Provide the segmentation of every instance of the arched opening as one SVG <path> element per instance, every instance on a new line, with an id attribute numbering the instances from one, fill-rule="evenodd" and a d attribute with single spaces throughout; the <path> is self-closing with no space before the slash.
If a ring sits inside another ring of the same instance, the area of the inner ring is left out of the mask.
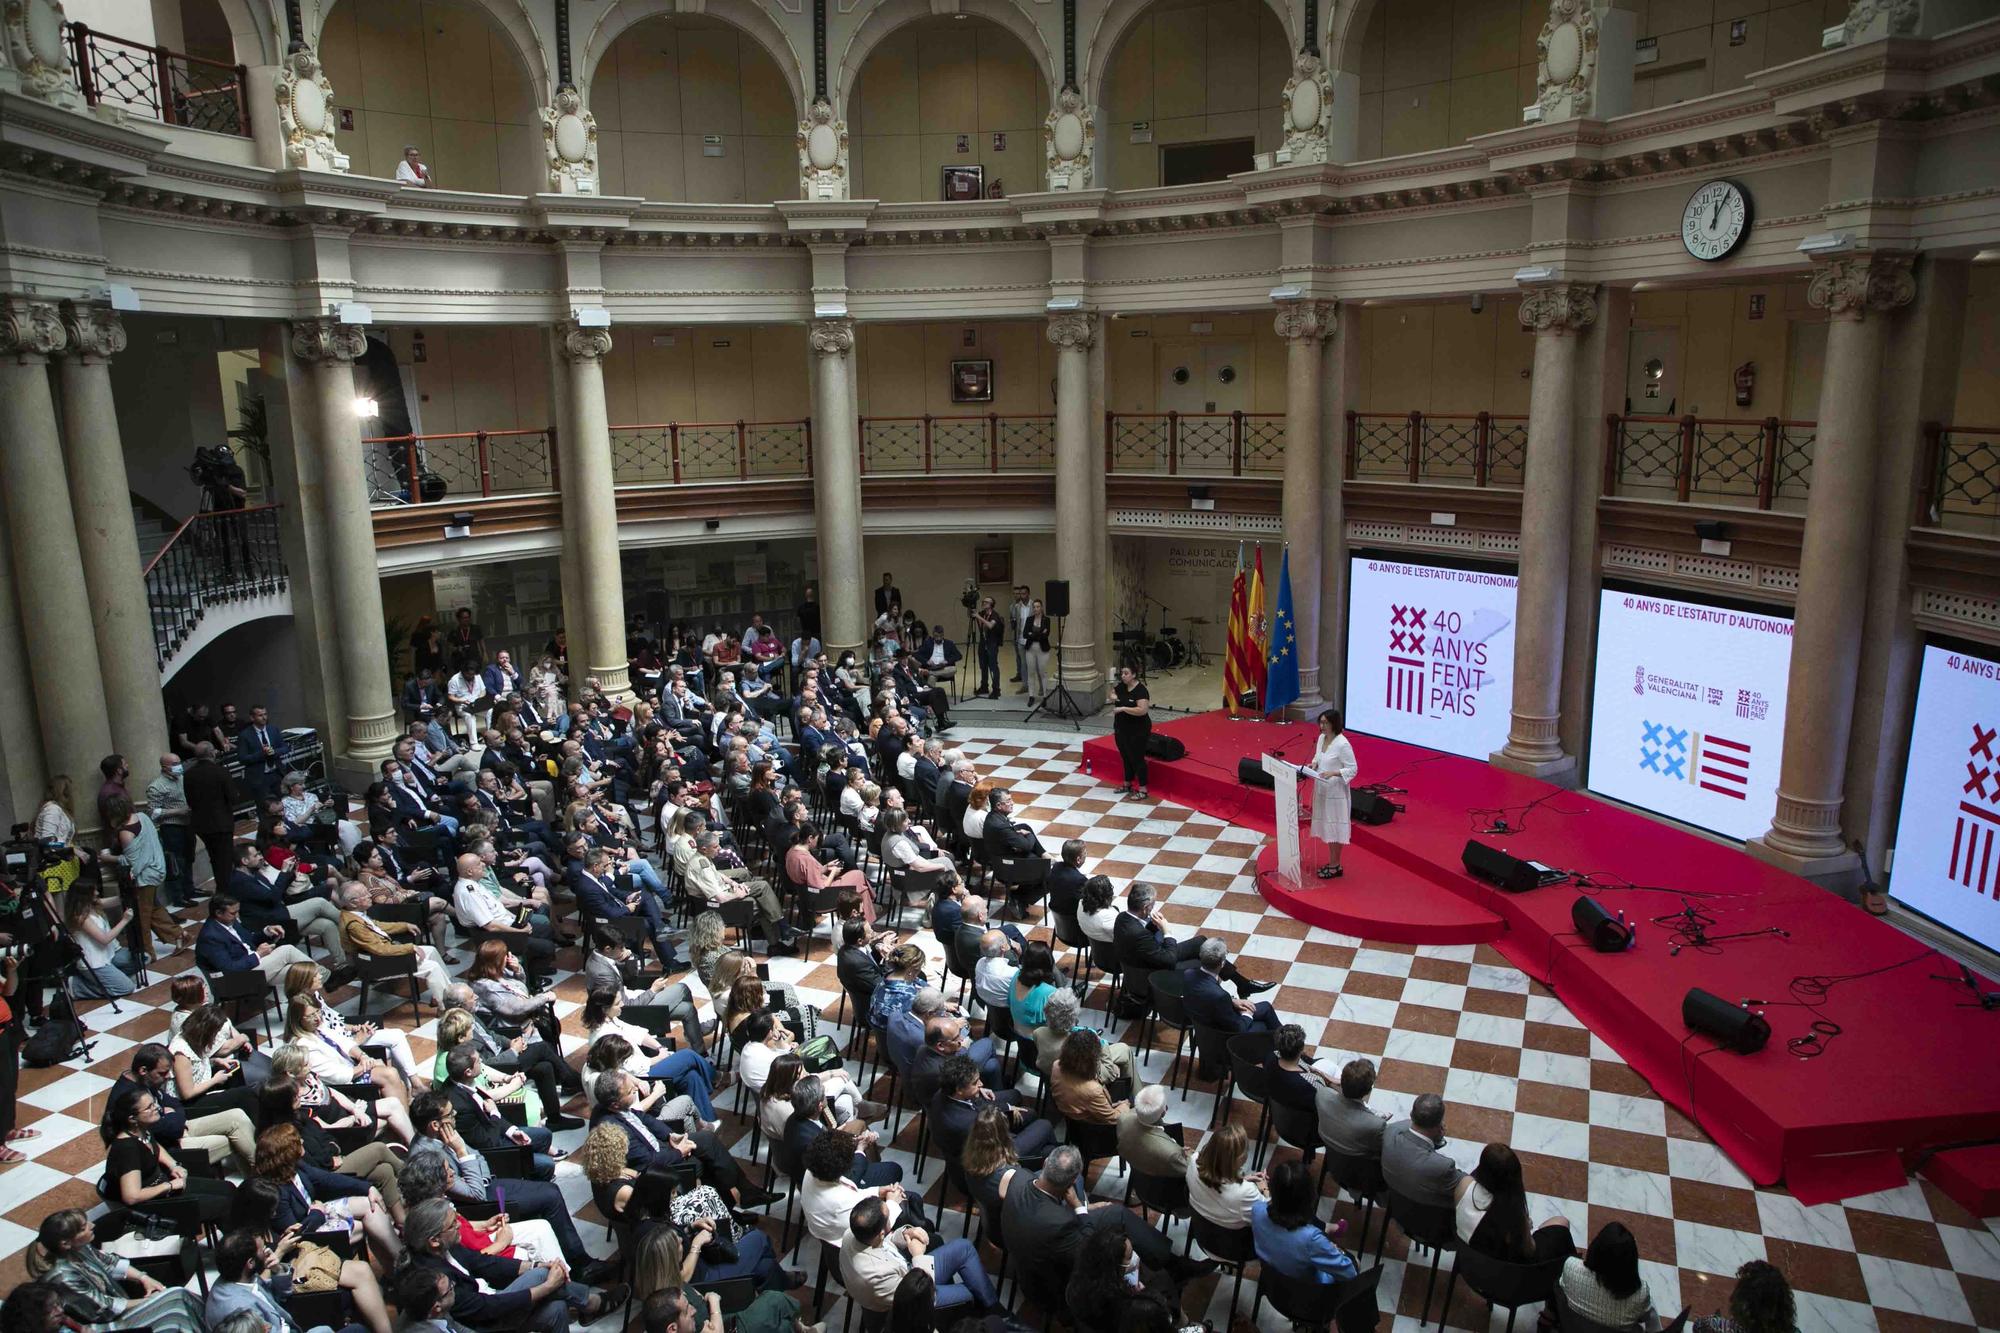
<path id="1" fill-rule="evenodd" d="M 175 0 L 171 3 L 154 4 L 152 13 L 153 39 L 157 45 L 197 58 L 227 64 L 240 63 L 231 24 L 217 0 Z M 245 52 L 241 63 L 258 64 L 258 51 Z"/>
<path id="2" fill-rule="evenodd" d="M 960 13 L 914 20 L 892 31 L 866 53 L 846 100 L 854 196 L 889 201 L 937 200 L 944 197 L 947 168 L 968 188 L 975 168 L 982 193 L 1028 192 L 1043 188 L 1042 124 L 1048 112 L 1049 92 L 1041 66 L 1016 34 L 991 19 Z"/>
<path id="3" fill-rule="evenodd" d="M 726 22 L 707 16 L 667 14 L 646 18 L 618 34 L 592 72 L 588 100 L 599 127 L 600 179 L 602 193 L 694 202 L 763 203 L 797 196 L 796 110 L 784 72 L 757 38 Z"/>
<path id="4" fill-rule="evenodd" d="M 1284 28 L 1265 0 L 1160 0 L 1143 11 L 1116 39 L 1104 68 L 1096 113 L 1099 182 L 1113 189 L 1145 188 L 1220 177 L 1252 168 L 1251 155 L 1274 150 L 1281 136 L 1280 96 L 1291 71 L 1292 56 Z"/>
<path id="5" fill-rule="evenodd" d="M 1521 108 L 1535 102 L 1537 83 L 1537 36 L 1547 15 L 1545 6 L 1518 7 L 1506 4 L 1377 4 L 1334 32 L 1342 47 L 1331 53 L 1339 68 L 1359 75 L 1357 157 L 1364 160 L 1428 151 L 1460 144 L 1473 137 L 1521 126 Z"/>
<path id="6" fill-rule="evenodd" d="M 540 94 L 515 38 L 473 0 L 336 0 L 322 25 L 319 50 L 339 111 L 337 142 L 353 159 L 356 173 L 391 178 L 407 144 L 417 146 L 438 188 L 512 194 L 539 193 L 547 188 L 539 119 Z"/>

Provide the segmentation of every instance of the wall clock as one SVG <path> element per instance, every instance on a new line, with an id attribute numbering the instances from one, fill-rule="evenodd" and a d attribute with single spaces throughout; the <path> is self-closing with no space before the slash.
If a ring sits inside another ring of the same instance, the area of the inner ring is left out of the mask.
<path id="1" fill-rule="evenodd" d="M 1681 225 L 1681 238 L 1688 253 L 1697 260 L 1715 262 L 1726 258 L 1738 248 L 1747 235 L 1752 220 L 1749 197 L 1737 183 L 1723 178 L 1704 183 L 1686 202 Z"/>

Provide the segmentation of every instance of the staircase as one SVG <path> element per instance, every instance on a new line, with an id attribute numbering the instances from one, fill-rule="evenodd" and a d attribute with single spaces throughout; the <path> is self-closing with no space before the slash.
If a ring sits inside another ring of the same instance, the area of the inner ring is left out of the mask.
<path id="1" fill-rule="evenodd" d="M 147 529 L 162 527 L 156 520 L 139 513 L 140 546 L 147 554 L 144 575 L 159 667 L 163 684 L 202 649 L 228 631 L 251 620 L 292 614 L 288 573 L 278 539 L 278 504 L 196 515 L 160 540 Z"/>

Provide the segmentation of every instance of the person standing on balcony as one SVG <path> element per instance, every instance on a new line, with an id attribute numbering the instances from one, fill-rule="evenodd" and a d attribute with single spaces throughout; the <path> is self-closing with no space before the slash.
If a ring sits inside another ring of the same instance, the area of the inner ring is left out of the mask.
<path id="1" fill-rule="evenodd" d="M 396 168 L 395 177 L 398 183 L 418 186 L 422 188 L 433 188 L 434 182 L 431 170 L 422 160 L 419 148 L 415 144 L 405 145 L 402 157 Z"/>

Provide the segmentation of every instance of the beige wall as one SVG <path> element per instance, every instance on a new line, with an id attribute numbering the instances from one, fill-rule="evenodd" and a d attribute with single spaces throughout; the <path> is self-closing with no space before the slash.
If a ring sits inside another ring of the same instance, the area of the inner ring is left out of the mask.
<path id="1" fill-rule="evenodd" d="M 417 399 L 414 416 L 422 432 L 432 434 L 546 427 L 551 424 L 544 339 L 540 329 L 515 326 L 440 326 L 389 329 L 389 344 L 399 367 L 406 368 L 405 383 L 413 383 Z M 421 342 L 425 360 L 417 364 L 414 349 Z"/>
<path id="2" fill-rule="evenodd" d="M 906 607 L 925 617 L 928 623 L 942 623 L 954 641 L 963 637 L 965 619 L 959 600 L 963 580 L 974 575 L 976 550 L 1011 548 L 1013 582 L 1030 585 L 1039 598 L 1046 580 L 1057 575 L 1053 535 L 1047 533 L 908 535 L 870 533 L 866 538 L 864 559 L 870 608 L 873 588 L 879 585 L 884 572 L 893 573 Z M 993 596 L 1002 608 L 1012 602 L 1008 584 L 982 586 L 982 595 Z M 1011 648 L 1002 647 L 1002 665 L 1007 675 L 1012 671 Z"/>
<path id="3" fill-rule="evenodd" d="M 1823 342 L 1799 331 L 1802 326 L 1824 324 L 1824 313 L 1812 309 L 1806 301 L 1806 281 L 1797 282 L 1638 292 L 1633 301 L 1634 329 L 1673 329 L 1679 333 L 1680 384 L 1675 412 L 1700 416 L 1737 418 L 1773 416 L 1811 420 L 1817 417 Z M 1751 404 L 1739 407 L 1734 401 L 1733 374 L 1745 362 L 1755 364 L 1756 383 Z M 1759 320 L 1750 317 L 1751 297 L 1765 297 L 1765 315 Z M 1793 343 L 1797 340 L 1803 356 L 1794 376 Z"/>
<path id="4" fill-rule="evenodd" d="M 416 143 L 440 188 L 518 194 L 542 191 L 546 181 L 537 94 L 511 41 L 478 5 L 462 0 L 339 0 L 327 15 L 319 50 L 334 91 L 336 109 L 353 115 L 353 130 L 337 132 L 338 146 L 352 157 L 355 173 L 391 178 L 406 144 Z"/>
<path id="5" fill-rule="evenodd" d="M 1488 296 L 1481 312 L 1473 313 L 1468 300 L 1404 305 L 1369 306 L 1355 313 L 1362 333 L 1360 383 L 1354 405 L 1362 411 L 1448 413 L 1467 412 L 1526 413 L 1529 396 L 1528 370 L 1532 362 L 1532 336 L 1520 327 L 1517 317 L 1518 297 Z"/>
<path id="6" fill-rule="evenodd" d="M 1850 6 L 1842 0 L 1626 0 L 1639 16 L 1638 35 L 1658 38 L 1658 60 L 1635 70 L 1634 110 L 1645 110 L 1740 87 L 1749 73 L 1818 54 L 1823 29 L 1843 22 Z M 1738 19 L 1745 22 L 1745 32 L 1737 45 L 1731 45 L 1731 24 Z M 1534 33 L 1528 33 L 1528 50 L 1532 54 Z M 1529 86 L 1532 101 L 1532 69 Z"/>
<path id="7" fill-rule="evenodd" d="M 1106 353 L 1107 409 L 1116 412 L 1155 412 L 1163 409 L 1159 393 L 1172 364 L 1193 359 L 1188 354 L 1204 343 L 1239 345 L 1249 350 L 1239 367 L 1242 411 L 1284 412 L 1286 355 L 1269 312 L 1191 316 L 1146 316 L 1104 321 L 1102 326 Z M 1196 321 L 1211 325 L 1210 332 L 1197 334 L 1191 330 Z"/>
<path id="8" fill-rule="evenodd" d="M 599 127 L 601 190 L 606 194 L 695 202 L 764 203 L 797 196 L 796 110 L 780 68 L 754 38 L 719 20 L 684 14 L 650 19 L 627 30 L 614 42 L 591 78 L 591 108 Z M 711 135 L 721 138 L 717 146 L 703 143 Z M 719 157 L 704 151 L 720 147 Z"/>
<path id="9" fill-rule="evenodd" d="M 698 329 L 628 325 L 614 330 L 614 349 L 605 366 L 607 407 L 612 424 L 753 420 L 764 421 L 801 419 L 810 415 L 806 331 L 804 325 L 704 326 Z"/>
<path id="10" fill-rule="evenodd" d="M 1047 341 L 1043 320 L 948 323 L 863 323 L 857 341 L 857 374 L 860 415 L 868 416 L 1050 414 L 1054 410 L 1051 389 L 1055 372 L 1054 349 Z M 959 359 L 991 359 L 994 364 L 994 401 L 990 404 L 953 403 L 950 396 L 950 362 Z"/>
<path id="11" fill-rule="evenodd" d="M 1033 57 L 1018 37 L 991 20 L 962 16 L 925 18 L 894 31 L 869 53 L 856 76 L 847 109 L 854 197 L 893 201 L 934 200 L 941 198 L 941 168 L 947 165 L 983 165 L 988 188 L 997 178 L 1008 193 L 1024 193 L 1043 189 L 1042 127 L 1051 97 Z M 1005 134 L 1005 149 L 995 147 L 993 134 Z M 967 152 L 957 151 L 958 136 L 967 136 Z"/>
<path id="12" fill-rule="evenodd" d="M 2000 264 L 1988 263 L 1972 267 L 1963 344 L 1960 358 L 1959 389 L 1952 420 L 1959 425 L 2000 427 L 2000 375 L 1994 372 L 2000 365 Z"/>
<path id="13" fill-rule="evenodd" d="M 1249 137 L 1258 152 L 1274 150 L 1280 137 L 1279 99 L 1291 69 L 1291 57 L 1282 27 L 1264 0 L 1159 0 L 1125 32 L 1107 65 L 1096 128 L 1101 183 L 1117 190 L 1160 185 L 1159 149 L 1166 145 Z M 1149 122 L 1153 141 L 1132 143 L 1135 122 Z"/>

